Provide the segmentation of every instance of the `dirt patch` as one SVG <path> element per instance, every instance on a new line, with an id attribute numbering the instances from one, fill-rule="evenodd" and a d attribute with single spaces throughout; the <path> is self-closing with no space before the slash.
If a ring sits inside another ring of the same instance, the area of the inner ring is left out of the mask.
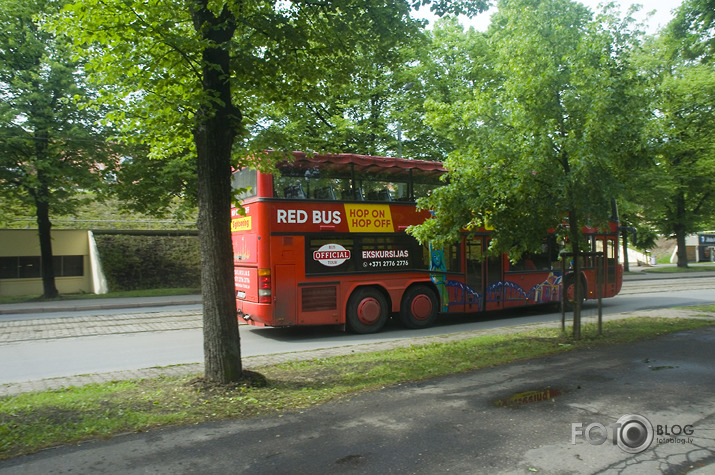
<path id="1" fill-rule="evenodd" d="M 202 377 L 192 379 L 185 384 L 208 394 L 215 394 L 231 392 L 241 388 L 260 388 L 268 386 L 268 382 L 266 378 L 263 374 L 254 371 L 244 370 L 242 380 L 226 384 L 208 380 Z"/>

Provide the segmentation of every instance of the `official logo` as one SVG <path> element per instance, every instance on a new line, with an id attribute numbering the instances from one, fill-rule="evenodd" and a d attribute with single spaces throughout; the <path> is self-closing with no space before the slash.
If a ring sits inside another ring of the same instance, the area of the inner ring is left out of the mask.
<path id="1" fill-rule="evenodd" d="M 333 244 L 326 244 L 322 246 L 317 250 L 313 252 L 313 259 L 325 266 L 330 267 L 337 267 L 351 258 L 351 252 L 339 244 L 331 243 Z"/>

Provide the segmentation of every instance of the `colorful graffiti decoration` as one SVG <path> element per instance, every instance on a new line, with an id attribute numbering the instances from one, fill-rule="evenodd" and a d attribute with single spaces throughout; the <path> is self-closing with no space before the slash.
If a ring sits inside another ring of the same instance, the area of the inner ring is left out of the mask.
<path id="1" fill-rule="evenodd" d="M 436 286 L 440 295 L 441 305 L 441 311 L 444 312 L 448 311 L 449 305 L 449 293 L 447 289 L 446 270 L 444 255 L 442 250 L 432 249 L 430 245 L 431 256 L 430 265 L 430 271 L 436 272 L 431 275 L 431 280 Z"/>
<path id="2" fill-rule="evenodd" d="M 544 281 L 537 284 L 527 291 L 516 283 L 507 281 L 499 281 L 487 287 L 484 296 L 477 290 L 461 282 L 454 280 L 446 280 L 443 274 L 436 274 L 432 276 L 432 280 L 438 288 L 441 295 L 442 311 L 447 311 L 450 306 L 469 305 L 477 311 L 483 311 L 485 302 L 517 302 L 521 304 L 535 304 L 555 302 L 559 302 L 561 297 L 561 284 L 562 278 L 560 274 L 550 272 L 548 276 Z M 440 269 L 436 264 L 443 263 L 443 255 L 438 251 L 432 251 L 432 262 L 436 269 Z"/>

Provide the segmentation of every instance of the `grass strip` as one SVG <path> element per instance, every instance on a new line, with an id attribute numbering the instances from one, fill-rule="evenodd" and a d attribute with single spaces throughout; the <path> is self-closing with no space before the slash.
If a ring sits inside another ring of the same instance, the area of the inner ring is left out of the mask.
<path id="1" fill-rule="evenodd" d="M 715 313 L 715 304 L 704 304 L 702 305 L 697 305 L 685 307 L 680 307 L 688 310 L 700 312 L 705 312 L 702 314 L 693 314 L 692 317 L 712 317 Z"/>
<path id="2" fill-rule="evenodd" d="M 584 325 L 582 341 L 575 341 L 558 329 L 538 329 L 512 334 L 481 336 L 454 342 L 438 342 L 385 351 L 279 364 L 257 369 L 267 378 L 268 384 L 262 387 L 241 384 L 228 386 L 208 386 L 196 375 L 189 377 L 168 377 L 94 384 L 0 398 L 0 460 L 34 452 L 52 446 L 75 443 L 88 439 L 107 438 L 120 433 L 145 431 L 162 426 L 189 425 L 206 421 L 272 415 L 287 411 L 296 411 L 358 392 L 411 381 L 417 381 L 552 354 L 613 344 L 632 342 L 678 331 L 700 328 L 712 325 L 710 320 L 641 317 L 605 322 L 603 335 L 597 337 L 595 324 Z"/>
<path id="3" fill-rule="evenodd" d="M 651 267 L 644 269 L 639 272 L 646 273 L 681 273 L 704 272 L 715 272 L 715 265 L 699 264 L 694 264 L 686 268 L 682 268 L 673 266 L 657 267 Z M 630 272 L 630 274 L 634 274 L 638 272 Z"/>

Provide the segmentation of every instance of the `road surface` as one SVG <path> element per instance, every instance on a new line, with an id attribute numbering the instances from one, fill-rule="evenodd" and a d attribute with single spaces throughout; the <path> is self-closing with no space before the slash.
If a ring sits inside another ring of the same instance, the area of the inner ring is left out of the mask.
<path id="1" fill-rule="evenodd" d="M 172 307 L 40 314 L 36 315 L 4 315 L 0 321 L 0 384 L 69 376 L 203 362 L 203 352 L 200 306 Z M 383 332 L 373 335 L 346 334 L 335 327 L 310 327 L 282 329 L 253 327 L 242 325 L 240 331 L 243 357 L 311 350 L 384 341 L 527 324 L 558 321 L 561 314 L 541 309 L 522 309 L 475 317 L 447 316 L 436 327 L 420 330 L 406 330 L 395 324 L 390 324 Z M 680 278 L 625 282 L 621 294 L 615 298 L 604 300 L 604 315 L 658 308 L 665 308 L 715 302 L 715 278 Z M 584 316 L 596 315 L 595 303 L 587 302 Z"/>

